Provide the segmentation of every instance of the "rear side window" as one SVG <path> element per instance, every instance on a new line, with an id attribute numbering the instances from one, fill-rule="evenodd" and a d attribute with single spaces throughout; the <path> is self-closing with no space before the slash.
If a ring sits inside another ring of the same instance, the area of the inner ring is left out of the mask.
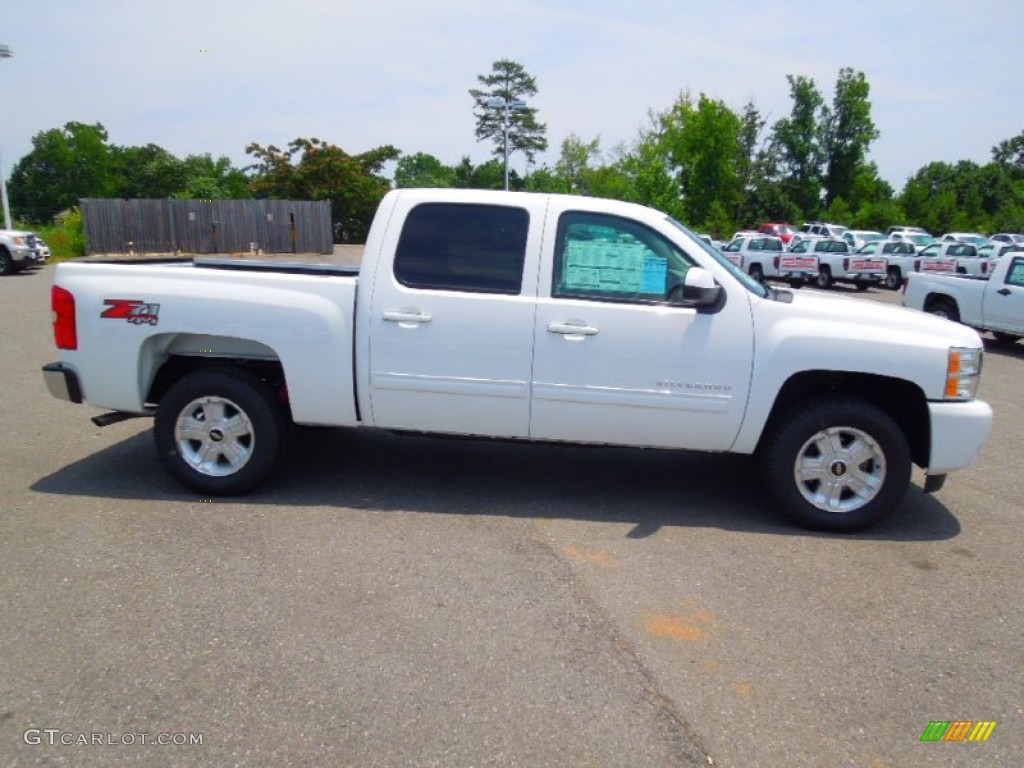
<path id="1" fill-rule="evenodd" d="M 515 295 L 521 292 L 529 218 L 526 210 L 514 207 L 470 204 L 428 203 L 413 208 L 407 216 L 399 241 L 394 264 L 395 277 L 401 284 L 411 288 Z"/>

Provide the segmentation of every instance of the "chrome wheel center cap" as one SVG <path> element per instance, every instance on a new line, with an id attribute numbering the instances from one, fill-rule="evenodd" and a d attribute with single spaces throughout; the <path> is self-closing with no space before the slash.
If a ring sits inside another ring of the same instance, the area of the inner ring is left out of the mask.
<path id="1" fill-rule="evenodd" d="M 830 471 L 834 477 L 842 477 L 847 473 L 848 469 L 847 465 L 844 461 L 836 460 L 830 464 Z"/>

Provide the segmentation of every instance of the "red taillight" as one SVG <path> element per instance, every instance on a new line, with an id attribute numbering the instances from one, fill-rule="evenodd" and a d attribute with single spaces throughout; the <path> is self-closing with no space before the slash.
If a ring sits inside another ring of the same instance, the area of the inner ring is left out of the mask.
<path id="1" fill-rule="evenodd" d="M 848 258 L 844 258 L 843 263 L 844 272 L 845 271 L 849 271 L 849 265 L 850 261 Z"/>
<path id="2" fill-rule="evenodd" d="M 75 303 L 73 293 L 56 285 L 51 289 L 51 307 L 53 311 L 53 319 L 54 337 L 56 345 L 59 349 L 70 350 L 77 350 L 77 333 Z"/>

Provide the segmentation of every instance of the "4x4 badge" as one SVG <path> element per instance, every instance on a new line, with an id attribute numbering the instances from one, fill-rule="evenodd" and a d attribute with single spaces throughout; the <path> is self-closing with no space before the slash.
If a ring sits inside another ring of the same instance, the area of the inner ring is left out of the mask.
<path id="1" fill-rule="evenodd" d="M 101 313 L 100 317 L 108 319 L 124 319 L 129 323 L 138 325 L 142 324 L 157 325 L 160 307 L 159 303 L 147 303 L 140 300 L 106 299 L 103 303 L 109 308 Z"/>

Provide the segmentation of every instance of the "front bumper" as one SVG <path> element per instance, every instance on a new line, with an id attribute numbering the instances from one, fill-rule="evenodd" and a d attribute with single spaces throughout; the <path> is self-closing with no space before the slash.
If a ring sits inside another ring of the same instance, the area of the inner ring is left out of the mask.
<path id="1" fill-rule="evenodd" d="M 931 428 L 931 441 L 929 465 L 927 471 L 929 475 L 939 475 L 966 467 L 974 462 L 991 433 L 993 413 L 988 403 L 978 400 L 967 402 L 928 402 Z"/>
<path id="2" fill-rule="evenodd" d="M 46 263 L 46 258 L 39 250 L 26 247 L 16 247 L 9 250 L 12 260 L 19 267 L 39 266 Z"/>
<path id="3" fill-rule="evenodd" d="M 55 398 L 74 403 L 82 403 L 83 399 L 77 373 L 62 363 L 58 362 L 45 365 L 42 369 L 44 380 L 50 394 Z"/>

